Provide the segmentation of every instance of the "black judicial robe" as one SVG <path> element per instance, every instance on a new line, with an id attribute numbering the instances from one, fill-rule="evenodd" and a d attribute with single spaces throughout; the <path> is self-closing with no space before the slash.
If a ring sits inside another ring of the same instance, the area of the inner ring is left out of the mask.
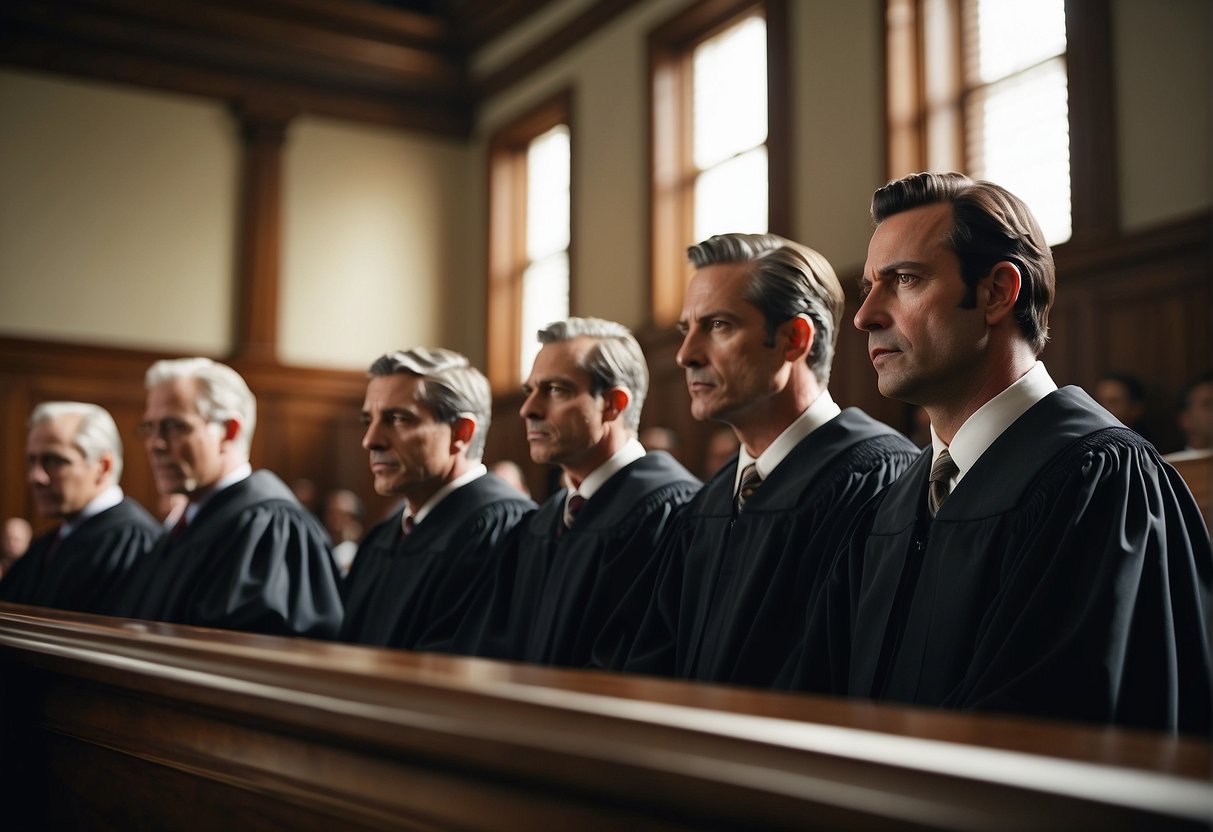
<path id="1" fill-rule="evenodd" d="M 175 538 L 167 533 L 155 548 L 140 558 L 103 612 L 118 616 L 280 635 L 336 637 L 342 620 L 339 580 L 325 530 L 274 473 L 262 470 L 216 494 L 203 506 L 189 526 Z"/>
<path id="2" fill-rule="evenodd" d="M 644 623 L 624 667 L 626 671 L 758 686 L 775 686 L 803 637 L 806 607 L 823 582 L 848 526 L 861 507 L 910 465 L 919 452 L 903 435 L 855 408 L 848 408 L 799 442 L 746 502 L 745 509 L 735 517 L 733 493 L 737 459 L 722 468 L 678 517 L 660 549 L 660 572 Z"/>
<path id="3" fill-rule="evenodd" d="M 636 587 L 670 518 L 699 490 L 701 483 L 666 452 L 656 451 L 639 458 L 610 477 L 583 506 L 571 528 L 563 530 L 563 512 L 567 489 L 561 489 L 517 527 L 496 558 L 493 571 L 483 574 L 476 604 L 461 630 L 460 651 L 478 655 L 581 668 L 593 664 L 595 655 L 624 653 L 641 619 L 649 592 Z M 611 646 L 602 643 L 601 636 L 608 630 L 614 634 Z"/>
<path id="4" fill-rule="evenodd" d="M 980 457 L 931 521 L 925 507 L 931 456 L 929 449 L 905 475 L 866 508 L 825 595 L 828 637 L 817 642 L 832 654 L 817 667 L 832 666 L 837 693 L 934 706 L 977 709 L 1209 733 L 1211 706 L 1209 623 L 1213 565 L 1208 534 L 1189 490 L 1149 443 L 1121 425 L 1077 387 L 1066 387 L 1043 399 L 1012 424 Z"/>
<path id="5" fill-rule="evenodd" d="M 0 581 L 0 601 L 4 601 L 85 612 L 97 612 L 138 558 L 150 550 L 164 531 L 161 525 L 137 502 L 125 497 L 122 502 L 86 519 L 58 544 L 48 559 L 48 554 L 57 538 L 58 528 L 35 539 L 27 552 Z"/>
<path id="6" fill-rule="evenodd" d="M 414 650 L 450 651 L 451 641 L 472 600 L 474 579 L 491 559 L 493 549 L 536 504 L 490 472 L 450 493 L 406 536 L 402 534 L 403 509 L 373 529 L 360 546 L 352 568 L 342 588 L 345 616 L 340 636 L 342 640 Z"/>

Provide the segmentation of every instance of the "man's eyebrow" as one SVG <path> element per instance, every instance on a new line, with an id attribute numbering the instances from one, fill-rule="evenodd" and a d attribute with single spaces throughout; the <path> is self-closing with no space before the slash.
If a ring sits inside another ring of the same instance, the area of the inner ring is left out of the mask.
<path id="1" fill-rule="evenodd" d="M 735 313 L 725 309 L 720 309 L 709 311 L 696 317 L 695 320 L 700 323 L 709 322 L 715 320 L 725 320 L 734 322 L 740 320 L 740 316 Z"/>
<path id="2" fill-rule="evenodd" d="M 907 260 L 900 260 L 883 266 L 875 271 L 876 274 L 883 275 L 889 274 L 903 270 L 921 271 L 926 267 L 925 263 L 919 261 Z"/>

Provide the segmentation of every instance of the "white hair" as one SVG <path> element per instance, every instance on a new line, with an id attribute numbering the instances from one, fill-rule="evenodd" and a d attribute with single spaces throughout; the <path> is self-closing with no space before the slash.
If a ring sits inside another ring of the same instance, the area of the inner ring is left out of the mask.
<path id="1" fill-rule="evenodd" d="M 203 357 L 160 360 L 153 364 L 146 373 L 145 386 L 149 390 L 164 384 L 183 379 L 195 379 L 198 383 L 198 394 L 195 404 L 200 414 L 206 421 L 219 424 L 233 418 L 240 423 L 240 431 L 233 441 L 248 454 L 256 422 L 256 400 L 242 377 L 230 367 Z"/>
<path id="2" fill-rule="evenodd" d="M 123 466 L 123 447 L 118 429 L 109 412 L 95 404 L 69 401 L 52 401 L 38 404 L 32 411 L 29 420 L 29 428 L 44 422 L 54 421 L 66 416 L 79 416 L 80 420 L 71 443 L 80 451 L 86 461 L 97 462 L 106 452 L 110 453 L 113 459 L 111 473 L 114 484 L 120 483 Z"/>

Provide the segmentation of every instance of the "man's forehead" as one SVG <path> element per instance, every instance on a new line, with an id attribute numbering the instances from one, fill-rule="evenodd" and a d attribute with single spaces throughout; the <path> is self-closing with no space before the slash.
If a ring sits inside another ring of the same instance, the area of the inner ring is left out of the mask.
<path id="1" fill-rule="evenodd" d="M 707 307 L 730 307 L 748 303 L 745 299 L 743 293 L 751 278 L 752 264 L 746 263 L 719 263 L 702 267 L 693 274 L 687 289 L 683 314 L 684 318 L 691 318 L 708 311 Z"/>
<path id="2" fill-rule="evenodd" d="M 596 339 L 586 336 L 578 336 L 571 339 L 544 344 L 535 359 L 530 376 L 532 383 L 539 383 L 559 380 L 572 381 L 588 379 L 588 373 L 582 369 L 582 362 L 588 352 L 593 348 Z"/>
<path id="3" fill-rule="evenodd" d="M 948 247 L 947 238 L 952 228 L 952 210 L 949 204 L 939 203 L 921 206 L 894 214 L 880 223 L 874 232 L 869 250 L 869 267 L 880 268 L 884 263 L 871 262 L 871 255 L 880 253 L 884 259 L 899 260 L 922 259 Z"/>
<path id="4" fill-rule="evenodd" d="M 196 379 L 190 378 L 181 378 L 167 381 L 149 388 L 147 400 L 147 406 L 149 410 L 155 409 L 165 411 L 188 412 L 197 412 L 198 383 Z"/>
<path id="5" fill-rule="evenodd" d="M 30 427 L 27 443 L 27 448 L 31 451 L 38 451 L 53 448 L 58 450 L 75 449 L 73 442 L 81 417 L 77 414 L 65 414 L 49 419 L 41 420 Z"/>
<path id="6" fill-rule="evenodd" d="M 419 398 L 423 378 L 409 373 L 393 373 L 386 375 L 372 377 L 368 383 L 365 405 L 368 410 L 373 407 L 386 408 L 405 408 L 416 409 L 425 405 Z"/>

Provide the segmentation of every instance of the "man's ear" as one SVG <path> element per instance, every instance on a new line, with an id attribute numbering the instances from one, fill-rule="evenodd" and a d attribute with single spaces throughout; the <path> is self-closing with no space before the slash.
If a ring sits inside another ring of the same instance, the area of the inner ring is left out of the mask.
<path id="1" fill-rule="evenodd" d="M 624 387 L 615 387 L 603 393 L 604 409 L 603 407 L 604 421 L 612 421 L 618 418 L 627 408 L 630 402 L 630 394 Z"/>
<path id="2" fill-rule="evenodd" d="M 451 426 L 452 442 L 452 451 L 465 450 L 471 443 L 476 427 L 476 422 L 472 418 L 464 416 L 459 416 Z"/>
<path id="3" fill-rule="evenodd" d="M 108 475 L 112 474 L 114 467 L 114 457 L 111 451 L 104 451 L 98 460 L 99 466 L 97 480 L 98 483 Z"/>
<path id="4" fill-rule="evenodd" d="M 222 424 L 224 441 L 233 441 L 239 436 L 242 426 L 239 420 L 234 418 L 228 418 Z"/>
<path id="5" fill-rule="evenodd" d="M 1008 261 L 1003 261 L 994 265 L 989 274 L 981 281 L 986 289 L 983 306 L 987 324 L 993 326 L 1013 314 L 1021 286 L 1022 278 L 1018 267 Z"/>
<path id="6" fill-rule="evenodd" d="M 780 328 L 787 341 L 784 356 L 785 361 L 796 363 L 804 361 L 811 349 L 815 332 L 815 328 L 808 316 L 802 313 L 795 316 L 784 323 Z"/>

